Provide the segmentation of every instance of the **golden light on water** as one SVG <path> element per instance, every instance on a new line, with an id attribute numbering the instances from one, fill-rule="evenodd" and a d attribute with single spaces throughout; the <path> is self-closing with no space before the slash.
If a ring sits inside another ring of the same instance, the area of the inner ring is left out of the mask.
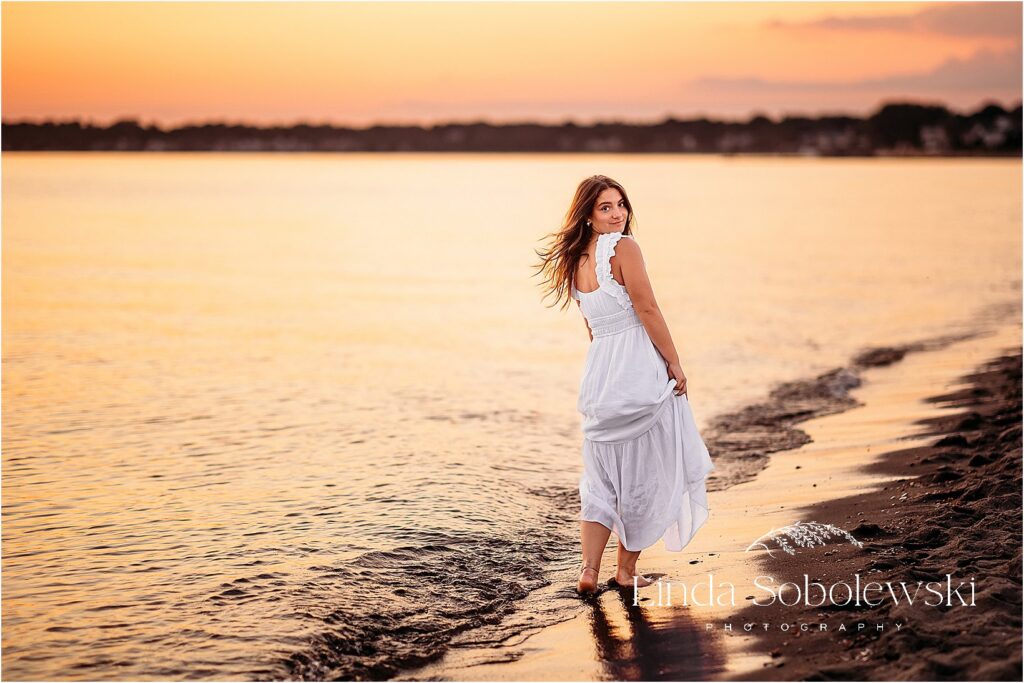
<path id="1" fill-rule="evenodd" d="M 544 309 L 532 268 L 538 239 L 556 229 L 578 180 L 598 169 L 625 183 L 637 213 L 637 240 L 682 359 L 698 424 L 765 395 L 772 384 L 838 367 L 864 347 L 897 344 L 994 323 L 1020 302 L 1020 165 L 1018 160 L 815 160 L 643 156 L 77 154 L 3 155 L 4 663 L 7 675 L 52 678 L 74 665 L 93 675 L 123 660 L 122 673 L 244 675 L 254 667 L 254 652 L 279 653 L 326 618 L 319 608 L 360 605 L 346 561 L 397 544 L 438 547 L 437 533 L 488 539 L 550 526 L 573 530 L 570 507 L 537 497 L 574 489 L 579 468 L 579 418 L 574 406 L 588 338 L 577 309 Z M 182 650 L 202 645 L 204 656 L 186 667 Z"/>

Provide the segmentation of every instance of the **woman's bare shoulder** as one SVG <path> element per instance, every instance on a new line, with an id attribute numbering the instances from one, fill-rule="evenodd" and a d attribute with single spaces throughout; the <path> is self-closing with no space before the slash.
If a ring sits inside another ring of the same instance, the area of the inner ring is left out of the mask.
<path id="1" fill-rule="evenodd" d="M 641 253 L 640 246 L 632 235 L 623 235 L 629 239 L 621 239 L 617 242 L 615 253 L 618 255 L 626 256 L 628 258 L 635 258 L 640 257 Z"/>

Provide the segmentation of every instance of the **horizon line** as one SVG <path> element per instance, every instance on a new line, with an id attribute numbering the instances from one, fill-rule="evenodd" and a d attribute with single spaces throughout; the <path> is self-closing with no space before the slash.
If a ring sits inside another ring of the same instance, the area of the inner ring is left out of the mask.
<path id="1" fill-rule="evenodd" d="M 688 121 L 701 120 L 725 123 L 747 123 L 760 118 L 776 123 L 795 118 L 867 118 L 888 106 L 901 105 L 944 108 L 953 113 L 968 115 L 994 105 L 1009 112 L 1022 107 L 1022 98 L 1017 98 L 1015 103 L 1005 104 L 996 97 L 982 98 L 974 108 L 954 109 L 939 100 L 914 98 L 903 99 L 887 98 L 876 105 L 866 113 L 820 109 L 815 113 L 795 111 L 773 115 L 754 109 L 744 117 L 716 115 L 705 112 L 688 115 L 669 113 L 659 116 L 639 119 L 591 117 L 588 123 L 571 116 L 558 120 L 546 120 L 542 118 L 497 120 L 491 115 L 455 118 L 430 122 L 387 121 L 383 119 L 369 124 L 360 124 L 302 118 L 285 121 L 257 121 L 225 116 L 219 118 L 191 119 L 174 123 L 162 122 L 156 119 L 127 114 L 107 118 L 108 123 L 100 123 L 93 115 L 3 118 L 1 125 L 64 125 L 77 123 L 99 128 L 109 127 L 124 123 L 134 123 L 141 127 L 168 130 L 215 125 L 239 126 L 253 128 L 288 128 L 301 126 L 358 129 L 408 127 L 431 128 L 465 125 L 515 126 L 528 125 L 555 127 L 562 126 L 593 127 L 603 125 L 628 125 L 637 126 L 654 125 L 670 121 Z"/>

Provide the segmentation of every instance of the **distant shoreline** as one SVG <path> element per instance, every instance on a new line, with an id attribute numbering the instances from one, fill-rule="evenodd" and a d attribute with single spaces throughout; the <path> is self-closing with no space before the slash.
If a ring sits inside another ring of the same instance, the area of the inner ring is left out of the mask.
<path id="1" fill-rule="evenodd" d="M 887 103 L 869 116 L 787 116 L 776 121 L 760 114 L 742 122 L 700 118 L 683 120 L 670 117 L 655 123 L 602 122 L 584 126 L 569 122 L 562 124 L 469 122 L 422 126 L 378 125 L 364 128 L 304 124 L 265 127 L 217 122 L 187 125 L 168 129 L 126 118 L 104 127 L 81 121 L 3 121 L 2 126 L 2 151 L 132 151 L 155 152 L 182 151 L 417 153 L 552 153 L 657 154 L 831 157 L 1010 157 L 1022 154 L 1022 106 L 1007 110 L 997 104 L 988 104 L 971 113 L 956 113 L 942 106 L 907 103 Z"/>

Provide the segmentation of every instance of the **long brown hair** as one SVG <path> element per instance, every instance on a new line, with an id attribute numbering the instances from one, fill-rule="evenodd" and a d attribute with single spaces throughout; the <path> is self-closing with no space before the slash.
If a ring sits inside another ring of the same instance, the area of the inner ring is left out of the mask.
<path id="1" fill-rule="evenodd" d="M 593 175 L 580 182 L 559 231 L 544 237 L 551 242 L 548 248 L 534 251 L 541 260 L 534 276 L 543 274 L 545 291 L 543 300 L 554 294 L 556 299 L 549 306 L 557 305 L 565 297 L 561 307 L 563 311 L 571 302 L 570 286 L 581 259 L 594 232 L 586 223 L 594 209 L 598 197 L 605 189 L 614 188 L 620 193 L 628 212 L 622 234 L 631 235 L 634 222 L 634 212 L 625 190 L 618 182 L 604 175 Z"/>

